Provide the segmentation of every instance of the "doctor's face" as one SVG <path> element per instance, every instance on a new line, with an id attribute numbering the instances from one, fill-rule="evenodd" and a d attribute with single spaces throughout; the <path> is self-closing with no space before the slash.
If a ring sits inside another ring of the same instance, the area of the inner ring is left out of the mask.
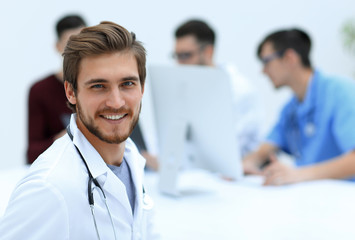
<path id="1" fill-rule="evenodd" d="M 176 59 L 179 64 L 194 65 L 207 65 L 208 60 L 205 52 L 205 48 L 200 45 L 197 40 L 195 36 L 191 35 L 187 35 L 187 36 L 177 38 L 175 44 L 175 53 L 174 55 Z"/>
<path id="2" fill-rule="evenodd" d="M 277 52 L 274 48 L 271 42 L 266 42 L 262 47 L 260 55 L 261 60 L 263 64 L 263 72 L 269 77 L 275 88 L 279 88 L 287 84 L 288 75 L 287 71 L 287 67 L 285 62 L 281 53 Z"/>
<path id="3" fill-rule="evenodd" d="M 89 141 L 99 139 L 107 143 L 119 144 L 127 139 L 130 135 L 138 121 L 143 93 L 143 87 L 140 82 L 136 60 L 133 54 L 129 52 L 116 52 L 82 59 L 77 81 L 77 91 L 76 96 L 72 91 L 71 95 L 68 99 L 72 104 L 76 104 L 77 120 L 78 127 Z"/>

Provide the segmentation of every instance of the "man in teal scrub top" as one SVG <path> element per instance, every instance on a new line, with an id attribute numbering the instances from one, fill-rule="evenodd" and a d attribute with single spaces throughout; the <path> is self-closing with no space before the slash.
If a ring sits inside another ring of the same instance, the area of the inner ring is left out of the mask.
<path id="1" fill-rule="evenodd" d="M 309 59 L 309 54 L 311 47 L 311 40 L 305 32 L 297 29 L 276 31 L 266 37 L 259 45 L 257 53 L 259 58 L 263 64 L 263 71 L 270 79 L 276 88 L 287 86 L 292 90 L 294 95 L 282 110 L 279 120 L 271 131 L 266 140 L 257 150 L 243 159 L 244 173 L 249 174 L 261 174 L 265 176 L 265 185 L 280 185 L 319 179 L 348 179 L 355 180 L 355 81 L 335 76 L 329 76 L 313 68 Z M 291 167 L 279 162 L 275 154 L 279 149 L 295 157 L 296 167 Z M 266 167 L 262 167 L 266 162 L 270 163 Z"/>

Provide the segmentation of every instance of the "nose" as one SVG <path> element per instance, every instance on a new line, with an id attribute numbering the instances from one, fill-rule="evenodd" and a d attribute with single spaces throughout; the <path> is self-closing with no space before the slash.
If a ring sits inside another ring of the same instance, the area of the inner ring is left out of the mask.
<path id="1" fill-rule="evenodd" d="M 125 105 L 125 102 L 124 97 L 122 93 L 118 88 L 114 88 L 109 92 L 106 103 L 107 106 L 116 109 L 118 109 Z"/>

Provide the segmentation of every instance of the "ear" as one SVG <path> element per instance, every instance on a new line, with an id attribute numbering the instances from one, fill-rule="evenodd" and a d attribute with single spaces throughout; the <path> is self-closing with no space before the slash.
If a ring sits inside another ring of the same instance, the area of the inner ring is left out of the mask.
<path id="1" fill-rule="evenodd" d="M 64 81 L 64 84 L 66 96 L 68 100 L 71 104 L 75 105 L 77 102 L 76 96 L 74 90 L 72 86 L 73 85 L 68 82 L 69 81 Z"/>
<path id="2" fill-rule="evenodd" d="M 287 49 L 284 54 L 284 59 L 289 63 L 292 65 L 299 64 L 301 61 L 299 54 L 294 50 L 292 49 Z"/>
<path id="3" fill-rule="evenodd" d="M 214 49 L 213 45 L 207 45 L 204 50 L 205 51 L 205 55 L 209 58 L 208 59 L 212 61 L 214 50 Z"/>

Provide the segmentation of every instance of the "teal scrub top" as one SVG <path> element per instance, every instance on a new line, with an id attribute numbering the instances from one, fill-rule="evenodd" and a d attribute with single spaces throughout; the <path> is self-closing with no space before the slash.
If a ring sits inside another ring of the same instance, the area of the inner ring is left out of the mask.
<path id="1" fill-rule="evenodd" d="M 306 96 L 303 102 L 300 102 L 294 95 L 291 99 L 285 106 L 282 111 L 278 122 L 274 127 L 266 139 L 277 146 L 282 150 L 294 156 L 296 160 L 296 166 L 302 166 L 316 164 L 338 156 L 353 150 L 355 150 L 355 81 L 334 76 L 327 76 L 316 70 L 313 74 L 308 86 Z"/>

